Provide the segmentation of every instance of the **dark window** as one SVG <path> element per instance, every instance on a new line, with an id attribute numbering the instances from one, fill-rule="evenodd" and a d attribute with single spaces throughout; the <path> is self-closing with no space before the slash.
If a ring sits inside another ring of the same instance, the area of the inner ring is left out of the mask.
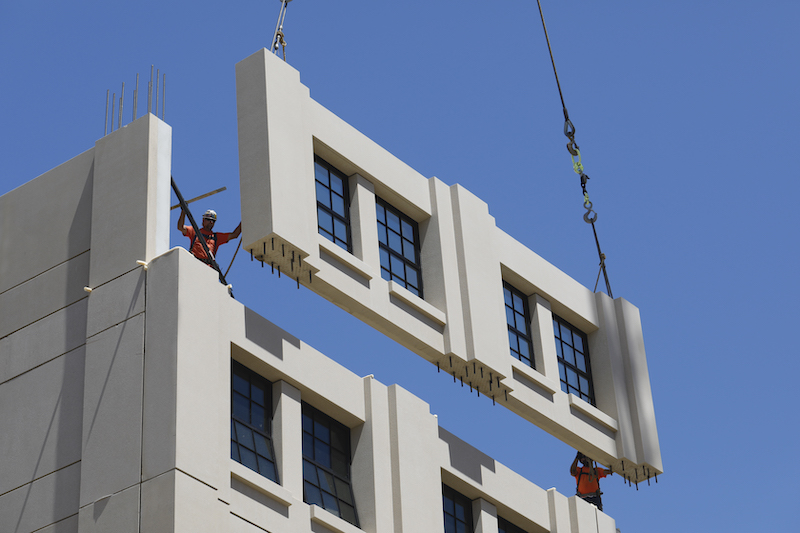
<path id="1" fill-rule="evenodd" d="M 315 157 L 315 179 L 317 203 L 318 225 L 319 233 L 342 248 L 350 252 L 352 251 L 350 229 L 348 180 L 344 175 L 319 157 Z"/>
<path id="2" fill-rule="evenodd" d="M 422 297 L 422 290 L 419 231 L 417 223 L 378 197 L 376 203 L 381 271 L 382 279 L 394 281 L 418 296 Z"/>
<path id="3" fill-rule="evenodd" d="M 528 298 L 518 290 L 507 283 L 503 282 L 505 306 L 511 355 L 530 366 L 535 368 L 531 339 L 530 324 L 531 320 L 529 311 Z"/>
<path id="4" fill-rule="evenodd" d="M 498 517 L 498 533 L 525 533 L 524 530 L 512 524 L 506 520 L 501 517 Z"/>
<path id="5" fill-rule="evenodd" d="M 444 525 L 445 533 L 473 533 L 472 503 L 470 499 L 454 490 L 446 485 L 442 485 L 443 495 Z"/>
<path id="6" fill-rule="evenodd" d="M 572 393 L 593 405 L 595 404 L 587 340 L 585 335 L 579 330 L 554 314 L 553 320 L 556 348 L 558 358 L 561 388 L 564 392 Z"/>
<path id="7" fill-rule="evenodd" d="M 271 383 L 236 361 L 232 361 L 231 378 L 231 457 L 238 462 L 274 481 L 278 482 L 271 436 L 272 394 Z"/>
<path id="8" fill-rule="evenodd" d="M 350 447 L 350 429 L 307 404 L 302 403 L 304 501 L 309 504 L 315 504 L 357 526 L 358 522 L 353 494 L 351 488 L 350 463 L 351 454 Z"/>

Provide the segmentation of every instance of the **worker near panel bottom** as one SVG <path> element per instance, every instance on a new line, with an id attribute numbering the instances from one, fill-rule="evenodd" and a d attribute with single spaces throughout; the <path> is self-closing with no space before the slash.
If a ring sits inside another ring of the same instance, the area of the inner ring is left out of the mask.
<path id="1" fill-rule="evenodd" d="M 570 473 L 576 480 L 576 494 L 587 502 L 596 506 L 598 510 L 603 511 L 601 496 L 601 493 L 598 480 L 612 474 L 612 472 L 601 467 L 596 467 L 593 460 L 578 452 L 570 467 Z M 578 466 L 579 461 L 583 466 Z"/>
<path id="2" fill-rule="evenodd" d="M 204 238 L 213 259 L 219 246 L 228 242 L 232 239 L 236 239 L 241 234 L 241 222 L 233 232 L 227 233 L 212 231 L 217 219 L 216 211 L 208 210 L 203 215 L 200 231 Z M 191 225 L 188 226 L 184 225 L 185 217 L 185 212 L 182 210 L 178 220 L 177 226 L 183 235 L 191 239 L 191 243 L 189 251 L 199 260 L 211 265 L 211 259 L 207 256 L 200 240 L 196 237 L 194 229 Z"/>

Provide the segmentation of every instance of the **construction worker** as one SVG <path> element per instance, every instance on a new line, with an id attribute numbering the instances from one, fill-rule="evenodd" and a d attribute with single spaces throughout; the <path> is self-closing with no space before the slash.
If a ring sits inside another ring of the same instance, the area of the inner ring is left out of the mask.
<path id="1" fill-rule="evenodd" d="M 212 258 L 214 258 L 218 247 L 239 236 L 241 232 L 241 222 L 233 232 L 227 233 L 212 231 L 218 216 L 214 210 L 207 210 L 203 216 L 200 231 L 204 237 Z M 195 257 L 211 266 L 211 261 L 207 256 L 200 240 L 196 238 L 195 232 L 193 227 L 184 225 L 185 217 L 185 212 L 182 210 L 176 225 L 183 235 L 191 239 L 190 251 Z"/>
<path id="2" fill-rule="evenodd" d="M 612 472 L 603 468 L 595 466 L 593 460 L 578 452 L 570 468 L 570 474 L 577 480 L 576 494 L 589 503 L 593 504 L 601 511 L 603 510 L 599 480 L 607 476 L 612 474 Z M 583 465 L 578 467 L 579 460 Z"/>

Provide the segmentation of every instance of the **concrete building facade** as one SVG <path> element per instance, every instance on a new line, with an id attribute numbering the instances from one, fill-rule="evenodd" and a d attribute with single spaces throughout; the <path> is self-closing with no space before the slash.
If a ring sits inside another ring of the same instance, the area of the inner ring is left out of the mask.
<path id="1" fill-rule="evenodd" d="M 399 386 L 356 375 L 231 298 L 214 271 L 180 248 L 169 249 L 171 128 L 150 114 L 98 140 L 94 147 L 0 198 L 0 447 L 7 455 L 0 465 L 0 533 L 174 532 L 371 533 L 443 532 L 446 519 L 477 533 L 526 532 L 614 533 L 614 520 L 583 500 L 541 488 L 439 427 L 427 404 Z M 561 393 L 556 375 L 530 378 L 551 388 L 551 403 L 567 402 L 567 415 L 595 428 L 572 430 L 581 443 L 604 453 L 612 463 L 638 450 L 644 454 L 630 460 L 660 470 L 660 456 L 630 432 L 632 447 L 618 447 L 623 424 L 600 409 Z M 297 252 L 313 287 L 335 287 L 319 258 L 320 241 L 303 250 L 296 244 L 317 233 L 312 221 L 303 221 L 297 237 L 281 236 Z M 415 300 L 396 287 L 399 298 L 433 316 L 442 337 L 453 320 L 453 306 Z M 252 250 L 267 243 L 251 207 L 243 204 L 244 240 Z M 509 380 L 521 372 L 451 348 L 462 366 L 481 361 Z M 626 305 L 608 300 L 585 314 L 609 313 L 635 324 Z M 406 328 L 407 319 L 376 320 L 395 332 Z M 245 189 L 248 144 L 259 139 L 241 135 Z M 629 399 L 632 390 L 615 384 L 607 395 Z M 61 224 L 40 225 L 42 211 Z M 525 404 L 516 387 L 507 386 L 508 395 Z M 557 423 L 564 413 L 545 416 L 540 423 Z M 475 203 L 466 192 L 456 191 L 453 198 Z M 642 407 L 653 401 L 638 388 Z M 560 288 L 569 300 L 574 281 Z M 546 300 L 533 296 L 536 305 L 549 310 Z M 597 382 L 606 380 L 598 365 Z M 637 357 L 614 363 L 626 366 Z M 257 61 L 271 61 L 262 52 Z M 546 411 L 534 405 L 529 412 Z"/>

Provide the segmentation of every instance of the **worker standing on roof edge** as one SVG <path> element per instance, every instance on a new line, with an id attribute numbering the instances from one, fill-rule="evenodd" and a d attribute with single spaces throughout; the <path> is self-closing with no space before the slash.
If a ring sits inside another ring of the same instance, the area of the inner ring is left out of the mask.
<path id="1" fill-rule="evenodd" d="M 613 473 L 603 468 L 594 466 L 593 460 L 578 452 L 570 468 L 570 474 L 576 478 L 576 494 L 589 503 L 593 504 L 601 511 L 603 510 L 599 480 Z M 583 466 L 578 467 L 579 460 Z"/>
<path id="2" fill-rule="evenodd" d="M 216 211 L 208 210 L 203 215 L 200 231 L 205 240 L 212 257 L 214 257 L 218 248 L 222 245 L 239 236 L 241 232 L 241 222 L 233 232 L 228 233 L 218 232 L 214 232 L 213 228 L 217 219 Z M 190 249 L 190 253 L 200 260 L 211 265 L 211 261 L 207 256 L 200 240 L 196 238 L 195 232 L 193 227 L 184 225 L 185 219 L 185 213 L 182 209 L 177 223 L 177 227 L 182 233 L 182 234 L 191 239 Z"/>

